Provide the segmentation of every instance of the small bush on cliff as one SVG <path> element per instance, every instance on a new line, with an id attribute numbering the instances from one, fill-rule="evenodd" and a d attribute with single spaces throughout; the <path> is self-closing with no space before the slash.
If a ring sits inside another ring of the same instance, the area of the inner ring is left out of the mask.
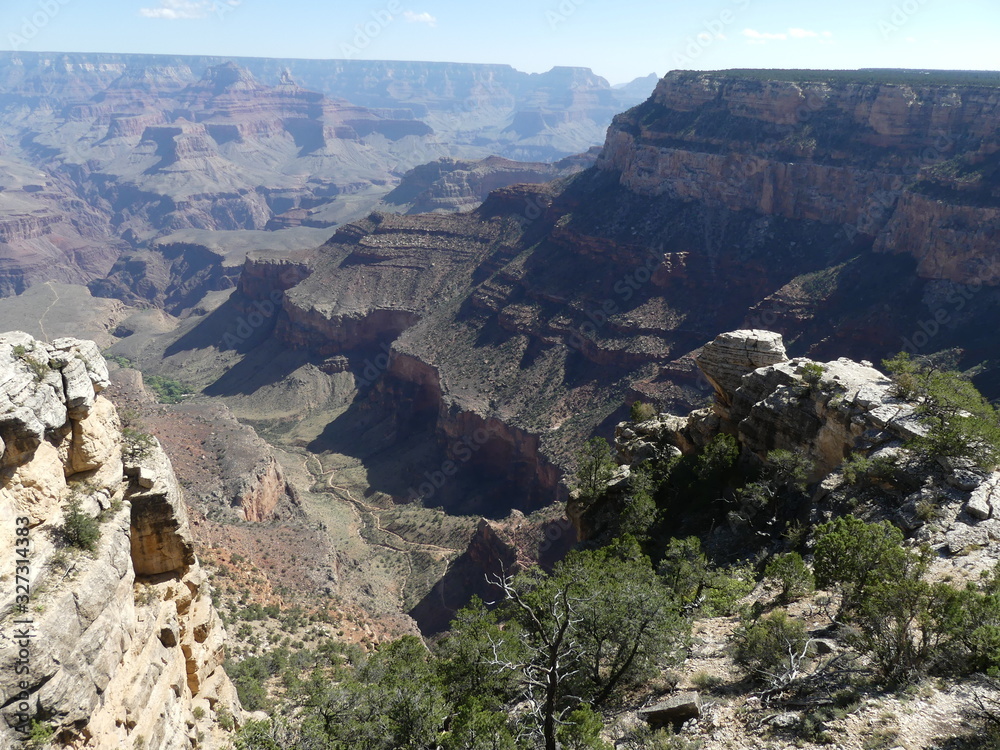
<path id="1" fill-rule="evenodd" d="M 28 355 L 28 351 L 22 344 L 14 347 L 13 353 L 32 371 L 35 382 L 42 382 L 49 373 L 51 368 L 47 362 L 41 362 Z"/>
<path id="2" fill-rule="evenodd" d="M 703 616 L 732 615 L 738 602 L 753 590 L 755 583 L 751 566 L 734 566 L 727 568 L 716 568 L 710 564 L 697 536 L 681 539 L 670 539 L 656 571 L 669 591 L 674 602 L 686 612 L 697 612 Z"/>
<path id="3" fill-rule="evenodd" d="M 776 522 L 780 507 L 805 489 L 808 478 L 813 469 L 813 463 L 802 454 L 780 449 L 770 452 L 759 476 L 756 480 L 748 483 L 737 491 L 737 498 L 740 504 L 739 516 L 748 523 L 759 528 L 763 524 Z"/>
<path id="4" fill-rule="evenodd" d="M 805 382 L 811 385 L 818 385 L 820 382 L 825 372 L 825 368 L 821 364 L 814 362 L 809 362 L 802 365 L 800 371 Z"/>
<path id="5" fill-rule="evenodd" d="M 789 552 L 775 557 L 769 562 L 765 570 L 765 577 L 774 580 L 780 587 L 779 599 L 785 603 L 801 597 L 813 591 L 814 587 L 813 574 L 797 552 Z"/>
<path id="6" fill-rule="evenodd" d="M 636 424 L 650 420 L 657 416 L 657 410 L 650 404 L 639 401 L 635 401 L 631 406 L 630 411 L 630 420 Z"/>
<path id="7" fill-rule="evenodd" d="M 563 721 L 565 722 L 558 731 L 558 736 L 562 746 L 566 750 L 613 750 L 612 746 L 602 740 L 600 734 L 604 727 L 600 715 L 594 712 L 589 705 L 584 703 L 570 713 Z"/>
<path id="8" fill-rule="evenodd" d="M 927 436 L 913 439 L 909 447 L 929 456 L 968 457 L 984 468 L 993 468 L 1000 460 L 1000 415 L 967 378 L 958 372 L 940 370 L 915 362 L 904 352 L 891 359 L 882 362 L 893 378 L 896 393 L 901 397 L 918 401 L 917 413 L 928 429 Z"/>
<path id="9" fill-rule="evenodd" d="M 28 746 L 32 748 L 40 748 L 52 742 L 55 737 L 55 732 L 52 726 L 46 722 L 41 722 L 36 719 L 32 721 L 28 736 Z"/>
<path id="10" fill-rule="evenodd" d="M 844 460 L 841 469 L 847 482 L 853 485 L 863 485 L 879 479 L 891 479 L 897 471 L 895 465 L 889 457 L 870 458 L 858 453 L 851 455 Z"/>
<path id="11" fill-rule="evenodd" d="M 89 551 L 95 551 L 101 535 L 99 521 L 82 510 L 80 497 L 74 496 L 67 506 L 61 531 L 66 542 L 78 548 Z"/>
<path id="12" fill-rule="evenodd" d="M 133 427 L 122 427 L 122 443 L 121 448 L 123 460 L 130 461 L 136 461 L 148 456 L 154 445 L 154 439 L 149 433 L 143 432 Z"/>
<path id="13" fill-rule="evenodd" d="M 867 596 L 869 588 L 882 578 L 899 578 L 907 568 L 906 551 L 902 548 L 903 534 L 888 521 L 874 524 L 869 524 L 848 514 L 818 527 L 815 555 L 815 583 L 823 589 L 838 585 L 843 593 L 841 613 L 851 612 Z"/>
<path id="14" fill-rule="evenodd" d="M 734 644 L 733 655 L 734 661 L 751 677 L 770 688 L 780 688 L 788 685 L 802 674 L 808 659 L 808 637 L 804 623 L 790 617 L 780 610 L 753 622 L 746 622 L 733 633 Z"/>

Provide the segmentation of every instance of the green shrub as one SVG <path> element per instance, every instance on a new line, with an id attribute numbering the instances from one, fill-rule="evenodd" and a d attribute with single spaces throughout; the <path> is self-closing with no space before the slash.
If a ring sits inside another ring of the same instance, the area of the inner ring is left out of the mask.
<path id="1" fill-rule="evenodd" d="M 155 444 L 153 436 L 134 427 L 129 426 L 122 428 L 122 456 L 124 460 L 138 461 L 149 455 Z"/>
<path id="2" fill-rule="evenodd" d="M 700 691 L 707 692 L 712 690 L 725 683 L 724 679 L 716 675 L 712 675 L 706 671 L 702 670 L 691 676 L 690 681 L 693 686 Z"/>
<path id="3" fill-rule="evenodd" d="M 994 468 L 1000 459 L 1000 415 L 967 378 L 957 372 L 940 370 L 916 363 L 903 353 L 883 363 L 892 376 L 896 393 L 902 397 L 918 401 L 917 412 L 928 431 L 926 436 L 912 439 L 907 446 L 927 456 L 953 456 L 970 458 L 983 468 Z"/>
<path id="4" fill-rule="evenodd" d="M 645 546 L 652 542 L 652 535 L 659 518 L 659 512 L 655 501 L 651 493 L 651 481 L 648 474 L 642 470 L 632 474 L 632 481 L 629 494 L 619 516 L 619 529 L 621 535 L 630 535 L 634 537 Z"/>
<path id="5" fill-rule="evenodd" d="M 748 565 L 717 568 L 711 566 L 696 536 L 682 539 L 670 539 L 657 571 L 674 601 L 687 610 L 698 610 L 706 616 L 732 615 L 738 601 L 746 596 L 753 590 L 755 583 L 752 567 Z"/>
<path id="6" fill-rule="evenodd" d="M 883 365 L 892 378 L 893 384 L 891 392 L 897 397 L 906 400 L 912 400 L 919 396 L 921 388 L 921 372 L 916 362 L 913 361 L 908 353 L 902 352 L 891 359 L 883 360 Z"/>
<path id="7" fill-rule="evenodd" d="M 756 584 L 755 572 L 753 566 L 748 564 L 730 566 L 716 569 L 705 590 L 705 601 L 702 611 L 705 616 L 729 616 L 737 613 L 740 608 L 739 602 L 752 592 Z"/>
<path id="8" fill-rule="evenodd" d="M 799 370 L 805 382 L 811 385 L 815 385 L 819 384 L 825 372 L 825 367 L 819 363 L 813 362 L 808 362 L 800 366 Z"/>
<path id="9" fill-rule="evenodd" d="M 110 354 L 104 353 L 104 356 L 107 361 L 112 362 L 124 369 L 129 369 L 133 367 L 132 361 L 122 355 Z"/>
<path id="10" fill-rule="evenodd" d="M 32 372 L 35 382 L 41 383 L 44 380 L 51 370 L 48 364 L 40 362 L 30 357 L 26 356 L 22 358 L 22 360 Z"/>
<path id="11" fill-rule="evenodd" d="M 99 521 L 85 513 L 81 507 L 81 499 L 77 496 L 73 496 L 67 506 L 61 531 L 66 542 L 78 548 L 92 552 L 96 549 L 101 533 Z"/>
<path id="12" fill-rule="evenodd" d="M 192 392 L 191 388 L 178 380 L 163 376 L 153 375 L 144 380 L 146 387 L 153 392 L 161 403 L 173 404 L 181 401 L 184 397 Z"/>
<path id="13" fill-rule="evenodd" d="M 779 598 L 785 602 L 794 600 L 812 592 L 814 588 L 814 581 L 812 573 L 801 557 L 797 552 L 789 552 L 775 557 L 769 562 L 765 570 L 765 577 L 774 580 L 780 587 Z"/>
<path id="14" fill-rule="evenodd" d="M 657 411 L 655 407 L 650 404 L 639 401 L 634 401 L 630 408 L 630 420 L 636 424 L 650 420 L 657 416 Z"/>
<path id="15" fill-rule="evenodd" d="M 478 698 L 469 698 L 458 709 L 453 717 L 448 731 L 443 738 L 442 750 L 518 750 L 518 745 L 508 725 L 508 716 L 505 712 L 492 710 L 484 707 Z"/>
<path id="16" fill-rule="evenodd" d="M 39 721 L 33 718 L 28 735 L 28 746 L 34 748 L 40 748 L 52 742 L 55 738 L 55 730 L 49 723 Z"/>
<path id="17" fill-rule="evenodd" d="M 226 731 L 232 731 L 235 726 L 235 721 L 233 716 L 229 709 L 225 706 L 221 706 L 216 712 L 217 722 L 222 729 Z"/>
<path id="18" fill-rule="evenodd" d="M 914 681 L 931 670 L 960 671 L 975 657 L 977 625 L 987 627 L 1000 621 L 1000 596 L 993 598 L 991 581 L 987 580 L 981 591 L 974 588 L 961 591 L 945 583 L 931 583 L 925 579 L 933 554 L 929 548 L 902 548 L 902 534 L 887 522 L 870 524 L 847 515 L 818 528 L 816 551 L 816 577 L 820 585 L 838 584 L 844 592 L 840 615 L 853 624 L 850 638 L 852 645 L 870 657 L 873 668 L 881 679 L 893 685 Z M 988 631 L 979 630 L 982 646 L 987 652 L 991 650 L 992 636 Z"/>
<path id="19" fill-rule="evenodd" d="M 595 713 L 588 704 L 581 704 L 566 717 L 558 732 L 559 741 L 566 750 L 613 750 L 612 746 L 601 739 L 600 734 L 603 729 L 603 723 L 599 714 Z"/>
<path id="20" fill-rule="evenodd" d="M 932 584 L 922 579 L 922 573 L 912 572 L 897 580 L 882 581 L 869 588 L 864 599 L 860 602 L 853 620 L 856 627 L 851 636 L 851 643 L 861 651 L 868 653 L 878 676 L 891 686 L 916 681 L 933 668 L 948 669 L 955 665 L 950 661 L 954 645 L 969 623 L 962 610 L 959 592 L 945 583 Z"/>
<path id="21" fill-rule="evenodd" d="M 594 500 L 604 493 L 608 483 L 616 467 L 610 448 L 606 440 L 599 437 L 594 437 L 586 445 L 577 455 L 578 463 L 576 474 L 577 485 L 582 495 L 585 500 Z"/>
<path id="22" fill-rule="evenodd" d="M 861 454 L 852 454 L 845 459 L 841 467 L 845 478 L 849 484 L 856 485 L 864 481 L 868 480 L 872 472 L 872 460 Z"/>
<path id="23" fill-rule="evenodd" d="M 903 534 L 888 521 L 870 525 L 848 514 L 817 527 L 814 571 L 816 583 L 821 589 L 839 585 L 843 593 L 841 613 L 849 613 L 863 600 L 869 587 L 880 580 L 897 579 L 903 576 L 907 568 L 907 556 L 902 547 Z"/>
<path id="24" fill-rule="evenodd" d="M 779 610 L 754 622 L 746 622 L 733 633 L 734 642 L 733 657 L 735 662 L 747 675 L 771 688 L 787 685 L 796 678 L 808 656 L 807 649 L 808 638 L 804 623 L 789 617 L 784 611 Z"/>

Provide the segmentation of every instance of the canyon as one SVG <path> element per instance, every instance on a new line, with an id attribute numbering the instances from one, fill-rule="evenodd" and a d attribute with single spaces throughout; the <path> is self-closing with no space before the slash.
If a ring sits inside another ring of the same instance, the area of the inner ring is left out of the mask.
<path id="1" fill-rule="evenodd" d="M 348 636 L 367 646 L 406 633 L 437 634 L 489 575 L 556 560 L 589 530 L 565 512 L 577 450 L 590 435 L 612 436 L 636 400 L 679 415 L 713 400 L 714 417 L 670 426 L 678 450 L 765 400 L 807 356 L 848 377 L 841 355 L 876 362 L 903 349 L 958 365 L 992 398 L 1000 394 L 1000 375 L 992 355 L 1000 298 L 996 253 L 1000 224 L 1000 82 L 862 76 L 755 71 L 669 73 L 648 99 L 614 117 L 598 154 L 583 136 L 622 107 L 609 87 L 577 68 L 531 77 L 501 67 L 347 62 L 326 69 L 307 61 L 144 60 L 122 56 L 27 56 L 4 59 L 5 111 L 7 180 L 0 201 L 11 200 L 0 311 L 41 341 L 80 323 L 44 315 L 64 295 L 102 306 L 100 334 L 121 399 L 143 394 L 142 378 L 180 379 L 197 394 L 173 405 L 135 404 L 172 454 L 196 521 L 191 533 L 222 569 L 232 571 L 237 547 L 264 573 L 266 595 L 285 605 L 308 590 L 317 609 L 337 606 L 357 617 Z M 805 443 L 832 466 L 855 428 L 840 422 L 836 435 L 799 434 L 772 423 L 740 438 L 760 451 Z M 297 583 L 279 591 L 280 568 L 257 541 L 284 539 L 285 532 L 302 537 Z M 722 332 L 761 329 L 784 339 L 751 355 L 738 338 L 725 353 L 706 345 Z M 737 385 L 748 373 L 741 357 L 770 372 L 751 402 L 740 402 Z M 26 115 L 48 97 L 65 99 L 38 125 Z M 389 88 L 380 77 L 388 68 L 422 83 Z M 54 302 L 36 290 L 56 281 Z M 141 103 L 122 114 L 121 101 Z"/>
<path id="2" fill-rule="evenodd" d="M 278 233 L 297 228 L 327 229 L 367 213 L 414 167 L 439 158 L 481 159 L 492 155 L 552 162 L 598 145 L 613 114 L 643 98 L 632 89 L 618 91 L 586 69 L 559 68 L 542 75 L 527 75 L 505 66 L 116 55 L 5 52 L 0 59 L 0 292 L 18 294 L 37 280 L 83 283 L 102 281 L 115 266 L 140 266 L 159 257 L 157 241 L 184 233 L 183 242 L 215 247 L 225 232 Z M 136 300 L 126 282 L 100 290 Z M 286 240 L 257 235 L 250 244 L 280 245 Z M 485 197 L 489 180 L 472 188 Z M 245 250 L 246 235 L 231 239 Z M 152 272 L 145 284 L 157 284 Z"/>
<path id="3" fill-rule="evenodd" d="M 977 278 L 930 234 L 921 234 L 922 247 L 902 241 L 898 227 L 922 220 L 922 190 L 944 190 L 943 172 L 989 162 L 997 140 L 979 120 L 996 116 L 997 89 L 986 86 L 808 83 L 752 80 L 736 75 L 671 73 L 648 102 L 617 117 L 595 167 L 548 184 L 501 186 L 471 213 L 406 215 L 379 212 L 338 229 L 325 245 L 293 254 L 259 251 L 244 263 L 234 292 L 208 314 L 188 317 L 175 333 L 138 334 L 121 339 L 112 349 L 150 368 L 183 376 L 254 425 L 272 442 L 321 455 L 344 456 L 366 468 L 362 490 L 392 503 L 421 501 L 454 514 L 503 519 L 512 509 L 528 515 L 566 500 L 565 473 L 586 436 L 611 432 L 634 399 L 671 411 L 694 407 L 713 392 L 691 357 L 720 330 L 759 326 L 782 333 L 792 354 L 816 357 L 845 351 L 875 361 L 911 345 L 928 352 L 953 349 L 965 369 L 977 367 L 977 382 L 989 392 L 994 376 L 986 350 L 998 292 L 989 273 Z M 988 267 L 995 226 L 988 207 L 969 206 L 968 194 L 957 189 L 937 196 L 937 213 L 978 211 L 967 241 L 952 237 L 948 248 L 971 246 Z M 981 204 L 994 199 L 996 174 L 983 166 L 976 194 Z"/>

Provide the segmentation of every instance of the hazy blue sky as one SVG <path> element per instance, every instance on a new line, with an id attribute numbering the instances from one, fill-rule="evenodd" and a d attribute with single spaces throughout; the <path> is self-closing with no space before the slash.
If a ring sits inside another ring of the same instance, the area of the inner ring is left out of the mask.
<path id="1" fill-rule="evenodd" d="M 0 48 L 29 50 L 169 53 L 290 57 L 388 59 L 507 63 L 529 72 L 541 72 L 555 65 L 585 65 L 616 84 L 653 71 L 660 75 L 673 68 L 784 67 L 837 68 L 872 67 L 1000 69 L 997 39 L 1000 28 L 1000 2 L 993 0 L 727 0 L 700 2 L 673 0 L 510 0 L 481 3 L 470 0 L 379 0 L 356 2 L 333 0 L 0 0 Z"/>

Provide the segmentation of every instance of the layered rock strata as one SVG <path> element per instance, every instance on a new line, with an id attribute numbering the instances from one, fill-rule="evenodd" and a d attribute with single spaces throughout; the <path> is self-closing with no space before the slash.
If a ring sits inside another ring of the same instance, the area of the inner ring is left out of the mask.
<path id="1" fill-rule="evenodd" d="M 886 82 L 821 81 L 791 71 L 782 79 L 766 72 L 750 75 L 675 71 L 662 78 L 650 100 L 615 119 L 598 164 L 634 193 L 700 203 L 714 207 L 845 227 L 874 241 L 876 251 L 912 255 L 922 277 L 994 285 L 1000 283 L 996 251 L 1000 228 L 1000 184 L 996 179 L 997 123 L 1000 118 L 1000 91 L 995 85 L 893 82 L 891 72 L 881 72 Z"/>
<path id="2" fill-rule="evenodd" d="M 103 748 L 143 743 L 148 748 L 222 747 L 229 741 L 215 720 L 226 712 L 238 722 L 243 716 L 233 687 L 222 667 L 225 633 L 211 602 L 209 587 L 191 544 L 182 495 L 166 455 L 154 438 L 122 428 L 115 408 L 100 393 L 109 383 L 104 359 L 94 343 L 61 338 L 48 345 L 20 332 L 0 335 L 0 541 L 18 567 L 0 596 L 0 691 L 3 707 L 0 734 L 4 746 L 20 746 L 32 721 L 50 725 L 62 746 Z M 95 519 L 100 534 L 88 552 L 70 541 L 88 519 Z"/>

